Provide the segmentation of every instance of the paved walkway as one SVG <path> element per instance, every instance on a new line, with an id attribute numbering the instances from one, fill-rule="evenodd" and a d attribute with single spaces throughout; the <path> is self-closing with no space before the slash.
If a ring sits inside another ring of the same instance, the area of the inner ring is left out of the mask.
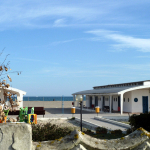
<path id="1" fill-rule="evenodd" d="M 69 108 L 64 108 L 64 114 L 63 112 L 62 114 L 63 110 L 62 108 L 45 108 L 46 112 L 44 118 L 69 118 L 73 116 L 74 117 L 78 117 L 76 118 L 80 119 L 80 110 L 76 110 L 75 114 L 72 115 L 71 113 L 71 109 Z M 119 129 L 123 131 L 124 131 L 128 128 L 113 124 L 114 123 L 110 123 L 94 119 L 95 115 L 96 117 L 97 115 L 95 112 L 91 112 L 85 111 L 83 109 L 82 114 L 82 119 L 89 122 L 99 126 L 102 126 L 112 130 Z M 120 113 L 116 113 L 110 114 L 109 112 L 107 113 L 102 113 L 98 114 L 98 116 L 121 116 Z M 43 118 L 43 116 L 42 115 L 38 115 L 38 118 Z M 123 116 L 128 116 L 128 114 L 124 114 Z"/>
<path id="2" fill-rule="evenodd" d="M 72 116 L 74 117 L 78 117 L 76 118 L 80 119 L 80 110 L 76 110 L 75 114 L 72 115 L 71 110 L 71 108 L 64 108 L 64 113 L 62 108 L 43 108 L 47 111 L 45 111 L 45 115 L 44 118 L 71 118 Z M 83 109 L 82 114 L 82 119 L 89 122 L 94 124 L 98 126 L 102 126 L 112 130 L 119 129 L 123 131 L 124 131 L 128 128 L 113 124 L 114 123 L 110 123 L 94 119 L 95 115 L 96 117 L 97 115 L 95 112 L 91 112 L 85 111 Z M 120 113 L 114 113 L 112 114 L 108 112 L 106 113 L 102 113 L 98 114 L 98 116 L 128 116 L 128 114 L 127 114 L 120 115 Z M 36 117 L 40 118 L 43 118 L 43 115 L 39 115 Z M 13 116 L 8 116 L 11 117 L 16 118 L 17 116 L 15 115 Z"/>

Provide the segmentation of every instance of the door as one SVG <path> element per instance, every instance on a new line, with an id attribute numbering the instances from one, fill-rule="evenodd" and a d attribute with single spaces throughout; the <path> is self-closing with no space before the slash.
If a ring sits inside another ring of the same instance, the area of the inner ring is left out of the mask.
<path id="1" fill-rule="evenodd" d="M 98 96 L 96 96 L 95 99 L 95 107 L 98 106 Z"/>
<path id="2" fill-rule="evenodd" d="M 148 96 L 143 96 L 143 113 L 147 113 L 148 111 Z"/>
<path id="3" fill-rule="evenodd" d="M 90 107 L 92 107 L 92 97 L 90 97 Z"/>
<path id="4" fill-rule="evenodd" d="M 112 111 L 113 109 L 113 97 L 112 95 L 111 107 Z"/>
<path id="5" fill-rule="evenodd" d="M 102 110 L 104 110 L 105 102 L 105 97 L 103 95 L 103 101 Z"/>
<path id="6" fill-rule="evenodd" d="M 118 111 L 120 111 L 120 96 L 118 96 Z"/>

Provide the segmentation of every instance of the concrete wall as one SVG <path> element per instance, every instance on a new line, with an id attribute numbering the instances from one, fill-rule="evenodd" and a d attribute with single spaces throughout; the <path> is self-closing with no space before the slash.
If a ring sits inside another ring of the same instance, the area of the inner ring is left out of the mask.
<path id="1" fill-rule="evenodd" d="M 149 104 L 150 104 L 149 95 L 150 97 L 149 93 L 150 95 L 149 90 L 136 90 L 131 92 L 132 94 L 132 100 L 131 98 L 132 103 L 131 108 L 132 106 L 132 112 L 139 112 L 143 113 L 143 105 L 142 100 L 143 102 L 142 96 L 148 96 L 148 107 L 150 107 Z M 134 98 L 137 98 L 138 100 L 138 102 L 134 102 Z"/>
<path id="2" fill-rule="evenodd" d="M 18 124 L 14 123 L 10 123 L 4 124 L 5 123 L 0 123 L 0 131 L 1 129 L 0 136 L 1 140 L 0 141 L 0 149 L 3 150 L 32 150 L 32 128 L 30 124 L 22 123 Z"/>

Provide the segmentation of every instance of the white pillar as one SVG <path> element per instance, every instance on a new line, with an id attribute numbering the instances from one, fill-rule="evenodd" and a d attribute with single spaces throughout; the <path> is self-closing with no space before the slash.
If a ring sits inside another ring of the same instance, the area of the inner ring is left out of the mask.
<path id="1" fill-rule="evenodd" d="M 123 113 L 123 94 L 121 94 L 120 97 L 120 110 L 122 116 Z"/>
<path id="2" fill-rule="evenodd" d="M 23 94 L 19 93 L 18 95 L 17 93 L 17 101 L 22 101 L 18 103 L 20 103 L 20 106 L 18 107 L 20 110 L 20 107 L 23 107 Z"/>
<path id="3" fill-rule="evenodd" d="M 73 95 L 73 99 L 74 103 L 73 107 L 75 107 L 75 95 Z"/>
<path id="4" fill-rule="evenodd" d="M 111 107 L 112 95 L 110 95 L 109 102 L 110 114 L 111 112 Z"/>
<path id="5" fill-rule="evenodd" d="M 103 96 L 101 96 L 101 112 L 103 109 Z"/>
<path id="6" fill-rule="evenodd" d="M 77 107 L 79 107 L 79 101 L 75 101 L 77 102 Z"/>
<path id="7" fill-rule="evenodd" d="M 84 101 L 83 98 L 84 100 L 84 95 L 82 95 L 82 106 L 84 105 Z"/>

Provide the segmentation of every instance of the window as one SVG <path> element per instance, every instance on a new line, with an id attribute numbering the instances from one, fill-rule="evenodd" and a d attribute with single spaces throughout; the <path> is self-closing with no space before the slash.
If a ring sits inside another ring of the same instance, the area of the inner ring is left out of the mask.
<path id="1" fill-rule="evenodd" d="M 128 97 L 128 101 L 129 103 L 129 99 Z"/>
<path id="2" fill-rule="evenodd" d="M 138 102 L 138 99 L 136 98 L 134 98 L 134 102 Z"/>
<path id="3" fill-rule="evenodd" d="M 125 99 L 124 97 L 124 101 L 125 103 Z"/>

